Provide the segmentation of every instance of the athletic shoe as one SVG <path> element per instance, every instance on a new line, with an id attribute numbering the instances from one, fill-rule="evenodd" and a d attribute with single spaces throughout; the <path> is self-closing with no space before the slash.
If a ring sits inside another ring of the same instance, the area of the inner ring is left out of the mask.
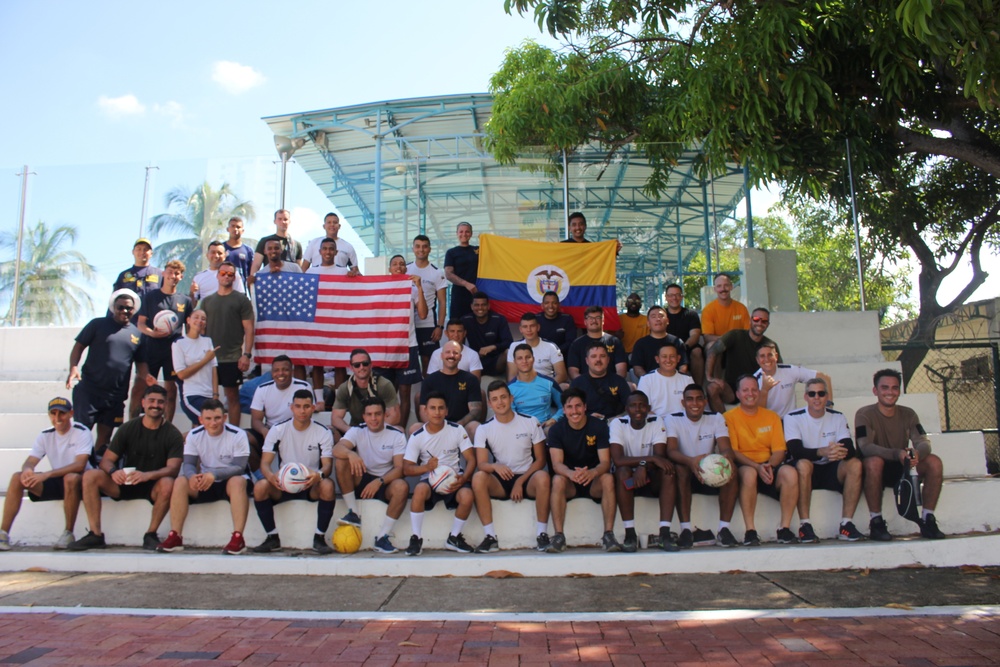
<path id="1" fill-rule="evenodd" d="M 157 550 L 161 542 L 155 532 L 148 532 L 143 535 L 142 547 L 144 550 L 153 551 Z"/>
<path id="2" fill-rule="evenodd" d="M 91 530 L 85 536 L 69 544 L 67 548 L 72 551 L 83 551 L 96 548 L 101 549 L 106 548 L 106 543 L 103 535 L 96 535 Z"/>
<path id="3" fill-rule="evenodd" d="M 638 549 L 638 543 L 639 541 L 636 532 L 633 530 L 626 530 L 625 537 L 621 547 L 623 552 L 630 553 L 635 553 Z"/>
<path id="4" fill-rule="evenodd" d="M 681 549 L 678 543 L 678 536 L 665 528 L 660 531 L 660 547 L 663 551 L 670 552 L 677 552 Z"/>
<path id="5" fill-rule="evenodd" d="M 817 543 L 821 541 L 816 535 L 810 523 L 802 523 L 799 528 L 798 533 L 798 538 L 799 542 L 804 544 L 809 543 Z"/>
<path id="6" fill-rule="evenodd" d="M 793 532 L 788 528 L 779 528 L 777 532 L 777 542 L 780 544 L 797 544 L 799 541 Z"/>
<path id="7" fill-rule="evenodd" d="M 560 532 L 553 534 L 553 535 L 547 548 L 547 553 L 560 553 L 565 551 L 567 547 L 566 540 L 564 534 Z"/>
<path id="8" fill-rule="evenodd" d="M 414 533 L 410 538 L 409 544 L 405 552 L 407 556 L 419 556 L 422 552 L 423 539 L 418 537 Z"/>
<path id="9" fill-rule="evenodd" d="M 840 526 L 838 535 L 838 539 L 852 542 L 860 540 L 864 537 L 852 522 L 848 522 Z"/>
<path id="10" fill-rule="evenodd" d="M 242 533 L 237 531 L 232 533 L 231 539 L 223 549 L 222 553 L 225 555 L 241 555 L 246 549 L 246 544 Z"/>
<path id="11" fill-rule="evenodd" d="M 743 546 L 750 547 L 758 547 L 761 543 L 758 534 L 756 530 L 746 530 L 743 542 Z"/>
<path id="12" fill-rule="evenodd" d="M 480 544 L 475 549 L 475 553 L 492 553 L 500 550 L 498 540 L 495 536 L 490 535 L 486 535 Z"/>
<path id="13" fill-rule="evenodd" d="M 889 532 L 885 521 L 883 517 L 877 517 L 870 520 L 870 534 L 869 539 L 876 541 L 890 541 L 894 538 Z"/>
<path id="14" fill-rule="evenodd" d="M 177 551 L 183 551 L 184 549 L 182 538 L 176 531 L 171 530 L 165 540 L 157 545 L 156 551 L 166 553 L 171 553 Z"/>
<path id="15" fill-rule="evenodd" d="M 678 537 L 678 546 L 682 549 L 691 549 L 694 545 L 694 541 L 692 531 L 689 529 L 683 529 Z"/>
<path id="16" fill-rule="evenodd" d="M 660 534 L 649 534 L 647 540 L 647 549 L 660 549 Z"/>
<path id="17" fill-rule="evenodd" d="M 537 534 L 536 541 L 536 551 L 543 552 L 547 551 L 550 545 L 550 539 L 548 534 L 544 532 Z"/>
<path id="18" fill-rule="evenodd" d="M 388 534 L 376 538 L 373 547 L 374 550 L 380 553 L 387 554 L 397 553 L 398 549 L 391 542 Z"/>
<path id="19" fill-rule="evenodd" d="M 11 547 L 9 536 L 7 531 L 0 530 L 0 551 L 10 551 Z"/>
<path id="20" fill-rule="evenodd" d="M 327 543 L 325 535 L 321 534 L 314 534 L 314 538 L 312 548 L 313 551 L 321 555 L 327 555 L 335 552 L 331 545 Z"/>
<path id="21" fill-rule="evenodd" d="M 602 537 L 602 547 L 604 551 L 610 553 L 615 552 L 619 552 L 623 549 L 616 539 L 613 531 L 606 531 Z"/>
<path id="22" fill-rule="evenodd" d="M 256 553 L 267 553 L 279 551 L 282 549 L 279 534 L 268 534 L 262 543 L 252 549 Z"/>
<path id="23" fill-rule="evenodd" d="M 735 537 L 729 529 L 728 526 L 720 529 L 716 537 L 715 544 L 720 547 L 727 548 L 735 547 L 739 544 Z"/>
<path id="24" fill-rule="evenodd" d="M 919 521 L 920 531 L 923 538 L 937 540 L 946 538 L 946 535 L 938 528 L 934 514 L 928 514 L 926 518 Z"/>
<path id="25" fill-rule="evenodd" d="M 695 547 L 712 546 L 715 544 L 716 540 L 715 534 L 711 530 L 697 529 L 693 533 L 693 542 Z"/>
<path id="26" fill-rule="evenodd" d="M 337 521 L 339 525 L 349 525 L 361 528 L 361 519 L 359 515 L 352 510 L 349 510 L 345 516 Z"/>
<path id="27" fill-rule="evenodd" d="M 63 550 L 67 549 L 69 544 L 75 540 L 74 534 L 68 530 L 64 530 L 53 547 L 56 550 Z"/>
<path id="28" fill-rule="evenodd" d="M 468 544 L 463 535 L 460 533 L 457 535 L 453 535 L 449 534 L 445 544 L 446 549 L 461 553 L 472 553 L 475 549 L 470 545 Z"/>

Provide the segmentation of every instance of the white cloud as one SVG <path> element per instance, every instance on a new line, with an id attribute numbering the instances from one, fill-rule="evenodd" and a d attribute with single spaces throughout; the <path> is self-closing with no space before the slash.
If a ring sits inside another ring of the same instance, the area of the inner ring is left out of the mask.
<path id="1" fill-rule="evenodd" d="M 175 101 L 171 100 L 163 104 L 155 103 L 152 108 L 154 112 L 169 119 L 171 127 L 176 128 L 180 128 L 184 126 L 187 115 L 182 105 Z"/>
<path id="2" fill-rule="evenodd" d="M 97 103 L 98 108 L 106 115 L 113 119 L 123 118 L 129 116 L 137 116 L 145 113 L 146 107 L 138 99 L 135 95 L 131 93 L 114 98 L 103 95 L 99 96 Z"/>
<path id="3" fill-rule="evenodd" d="M 212 67 L 212 79 L 228 92 L 232 94 L 240 94 L 264 83 L 266 77 L 249 66 L 230 61 L 216 61 Z"/>

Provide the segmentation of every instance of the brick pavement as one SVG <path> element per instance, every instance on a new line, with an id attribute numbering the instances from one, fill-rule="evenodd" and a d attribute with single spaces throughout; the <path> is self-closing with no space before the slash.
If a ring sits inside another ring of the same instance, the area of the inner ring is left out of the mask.
<path id="1" fill-rule="evenodd" d="M 1000 663 L 1000 617 L 767 618 L 730 620 L 544 622 L 289 620 L 257 618 L 97 615 L 25 613 L 0 615 L 0 665 L 172 665 L 305 667 L 324 665 L 376 667 L 461 664 L 503 667 L 510 665 L 555 665 L 582 662 L 620 666 L 641 665 L 795 665 L 833 667 L 852 665 L 988 665 Z"/>

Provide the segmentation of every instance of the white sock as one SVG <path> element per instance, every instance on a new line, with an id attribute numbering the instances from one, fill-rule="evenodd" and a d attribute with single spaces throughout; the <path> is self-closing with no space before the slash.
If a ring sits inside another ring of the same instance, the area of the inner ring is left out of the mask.
<path id="1" fill-rule="evenodd" d="M 692 530 L 692 523 L 690 522 L 681 522 L 681 530 Z"/>
<path id="2" fill-rule="evenodd" d="M 811 521 L 808 517 L 806 518 L 800 519 L 800 527 L 804 526 L 805 525 L 811 525 Z"/>
<path id="3" fill-rule="evenodd" d="M 842 526 L 843 526 L 852 521 L 852 517 L 842 517 L 840 524 Z"/>
<path id="4" fill-rule="evenodd" d="M 877 518 L 881 518 L 883 513 L 879 512 L 870 512 L 870 520 L 873 520 Z"/>
<path id="5" fill-rule="evenodd" d="M 348 509 L 353 512 L 356 512 L 356 499 L 355 492 L 346 492 L 341 495 Z"/>
<path id="6" fill-rule="evenodd" d="M 928 516 L 932 516 L 933 514 L 933 510 L 929 510 L 925 508 L 922 511 L 922 520 L 926 520 Z"/>
<path id="7" fill-rule="evenodd" d="M 496 536 L 495 528 L 493 523 L 489 523 L 491 524 L 484 525 L 483 528 L 485 535 L 491 536 L 495 538 Z"/>
<path id="8" fill-rule="evenodd" d="M 456 536 L 460 534 L 464 525 L 466 521 L 456 517 L 453 521 L 452 529 L 450 535 Z"/>
<path id="9" fill-rule="evenodd" d="M 628 521 L 623 521 L 623 527 L 626 529 L 630 529 L 630 528 L 634 529 L 635 524 L 634 520 L 630 520 Z"/>
<path id="10" fill-rule="evenodd" d="M 412 532 L 419 538 L 422 537 L 422 525 L 424 516 L 424 512 L 415 513 L 411 511 L 410 515 Z"/>
<path id="11" fill-rule="evenodd" d="M 660 529 L 665 528 L 669 529 L 671 525 L 671 521 L 660 521 L 659 524 Z"/>
<path id="12" fill-rule="evenodd" d="M 381 531 L 380 535 L 388 535 L 391 531 L 394 526 L 396 519 L 386 516 L 383 522 Z"/>
<path id="13" fill-rule="evenodd" d="M 536 522 L 536 536 L 547 532 L 548 526 L 547 522 Z"/>

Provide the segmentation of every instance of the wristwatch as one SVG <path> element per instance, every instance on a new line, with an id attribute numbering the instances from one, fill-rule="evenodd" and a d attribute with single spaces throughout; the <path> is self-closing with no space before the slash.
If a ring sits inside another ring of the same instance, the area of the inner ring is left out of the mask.
<path id="1" fill-rule="evenodd" d="M 644 460 L 640 460 L 639 465 L 641 467 L 646 467 L 647 465 L 647 461 L 643 459 Z"/>
<path id="2" fill-rule="evenodd" d="M 247 358 L 252 359 L 252 354 L 249 352 L 244 352 L 242 356 L 243 356 Z"/>

